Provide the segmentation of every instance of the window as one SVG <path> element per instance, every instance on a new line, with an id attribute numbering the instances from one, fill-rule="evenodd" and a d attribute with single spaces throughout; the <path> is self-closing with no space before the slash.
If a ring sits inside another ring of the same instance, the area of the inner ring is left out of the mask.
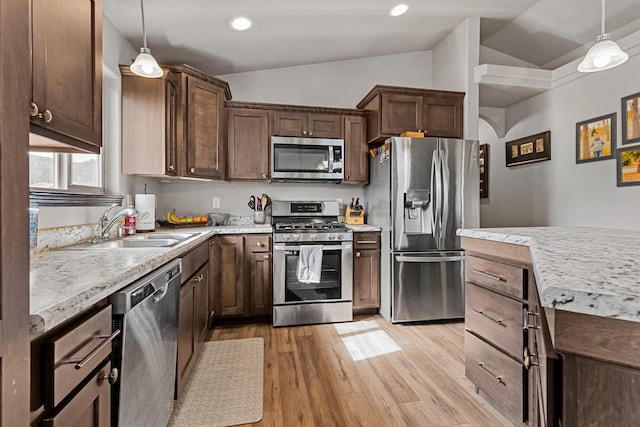
<path id="1" fill-rule="evenodd" d="M 74 154 L 39 152 L 29 152 L 29 171 L 30 177 L 29 184 L 32 189 L 64 190 L 87 193 L 103 193 L 102 164 L 102 156 L 94 154 Z"/>

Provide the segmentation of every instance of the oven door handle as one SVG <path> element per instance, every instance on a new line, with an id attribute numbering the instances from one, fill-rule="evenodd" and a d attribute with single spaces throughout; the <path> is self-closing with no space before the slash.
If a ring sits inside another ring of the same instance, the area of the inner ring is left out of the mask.
<path id="1" fill-rule="evenodd" d="M 299 251 L 301 246 L 298 245 L 296 246 L 278 245 L 274 245 L 272 250 L 279 251 L 284 251 L 288 250 L 295 251 Z M 321 247 L 323 251 L 328 250 L 339 250 L 349 246 L 348 244 L 338 244 L 334 245 L 321 245 Z"/>

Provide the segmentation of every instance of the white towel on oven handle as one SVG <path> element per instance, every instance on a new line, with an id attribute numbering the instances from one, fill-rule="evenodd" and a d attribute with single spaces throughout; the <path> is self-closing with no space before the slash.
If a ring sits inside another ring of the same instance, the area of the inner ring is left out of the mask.
<path id="1" fill-rule="evenodd" d="M 321 276 L 323 251 L 321 245 L 301 245 L 299 251 L 299 256 L 297 270 L 297 278 L 300 282 L 307 283 L 319 283 Z"/>

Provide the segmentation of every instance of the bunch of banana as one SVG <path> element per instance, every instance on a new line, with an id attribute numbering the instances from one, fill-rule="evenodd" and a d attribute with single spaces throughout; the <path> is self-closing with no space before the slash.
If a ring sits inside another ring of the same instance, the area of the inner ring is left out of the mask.
<path id="1" fill-rule="evenodd" d="M 168 223 L 174 224 L 197 223 L 204 223 L 208 222 L 208 216 L 205 215 L 201 216 L 191 216 L 187 217 L 177 216 L 174 209 L 167 212 L 166 217 Z"/>

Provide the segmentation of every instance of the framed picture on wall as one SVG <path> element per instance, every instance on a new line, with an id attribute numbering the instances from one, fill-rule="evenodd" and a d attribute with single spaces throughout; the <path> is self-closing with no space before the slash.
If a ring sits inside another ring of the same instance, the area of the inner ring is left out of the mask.
<path id="1" fill-rule="evenodd" d="M 615 148 L 616 128 L 616 113 L 610 114 L 583 121 L 576 124 L 576 163 L 582 163 L 601 160 L 612 159 Z"/>
<path id="2" fill-rule="evenodd" d="M 617 187 L 626 186 L 640 185 L 640 146 L 634 146 L 617 150 Z"/>
<path id="3" fill-rule="evenodd" d="M 621 104 L 622 121 L 622 145 L 640 142 L 640 92 L 623 98 Z"/>
<path id="4" fill-rule="evenodd" d="M 551 159 L 550 138 L 550 131 L 544 132 L 515 140 L 506 142 L 506 167 L 514 166 Z"/>

